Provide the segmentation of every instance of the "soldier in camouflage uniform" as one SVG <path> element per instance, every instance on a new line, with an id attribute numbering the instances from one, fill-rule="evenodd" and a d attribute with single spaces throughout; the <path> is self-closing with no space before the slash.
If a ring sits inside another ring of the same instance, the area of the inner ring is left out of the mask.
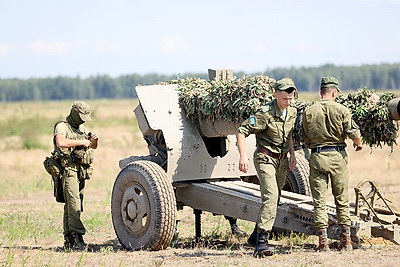
<path id="1" fill-rule="evenodd" d="M 345 149 L 346 145 L 345 140 L 347 137 L 353 140 L 353 145 L 357 151 L 362 150 L 361 141 L 361 136 L 359 128 L 352 119 L 350 111 L 344 106 L 335 101 L 339 91 L 338 80 L 333 77 L 323 77 L 321 80 L 321 85 L 320 89 L 321 101 L 308 107 L 303 114 L 303 127 L 306 137 L 305 142 L 307 147 L 311 149 L 311 154 L 309 162 L 310 168 L 310 184 L 314 205 L 314 213 L 315 227 L 319 236 L 319 244 L 316 249 L 318 251 L 329 251 L 327 236 L 328 218 L 326 210 L 326 196 L 329 179 L 331 180 L 332 192 L 335 200 L 338 224 L 342 226 L 342 233 L 340 249 L 351 250 L 350 225 L 351 221 L 349 213 L 348 188 L 348 180 L 349 178 L 347 166 L 348 160 Z"/>
<path id="2" fill-rule="evenodd" d="M 274 248 L 268 245 L 268 238 L 272 229 L 275 219 L 281 190 L 285 183 L 286 179 L 286 171 L 288 166 L 294 170 L 296 163 L 296 159 L 294 153 L 292 138 L 292 134 L 297 113 L 296 109 L 289 106 L 295 97 L 296 88 L 292 79 L 285 78 L 276 82 L 274 94 L 275 99 L 264 106 L 239 127 L 236 134 L 238 150 L 240 155 L 239 168 L 241 172 L 247 172 L 249 166 L 245 143 L 245 137 L 251 134 L 255 134 L 257 148 L 254 154 L 254 164 L 257 171 L 260 187 L 262 204 L 256 224 L 256 237 L 254 256 L 259 257 L 274 255 Z M 288 151 L 290 154 L 290 163 L 287 157 Z"/>
<path id="3" fill-rule="evenodd" d="M 65 240 L 64 246 L 66 249 L 83 250 L 87 247 L 82 237 L 86 231 L 80 217 L 83 207 L 83 193 L 86 179 L 89 179 L 91 174 L 92 150 L 97 148 L 99 136 L 97 132 L 91 132 L 82 124 L 87 121 L 91 121 L 89 105 L 82 101 L 76 101 L 72 106 L 70 112 L 65 121 L 57 122 L 54 128 L 54 138 L 55 154 L 61 162 L 62 168 L 61 179 L 65 202 L 64 206 L 63 225 L 64 238 Z"/>

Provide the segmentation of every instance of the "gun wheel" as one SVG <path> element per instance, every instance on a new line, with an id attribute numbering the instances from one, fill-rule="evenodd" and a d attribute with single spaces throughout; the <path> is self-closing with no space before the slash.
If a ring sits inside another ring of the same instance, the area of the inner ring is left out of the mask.
<path id="1" fill-rule="evenodd" d="M 283 188 L 283 190 L 287 191 L 301 194 L 306 195 L 311 195 L 309 183 L 309 165 L 308 161 L 305 157 L 304 152 L 301 150 L 295 151 L 297 164 L 295 169 L 292 171 L 288 169 L 286 176 L 286 183 Z"/>
<path id="2" fill-rule="evenodd" d="M 148 161 L 136 161 L 122 168 L 115 181 L 112 193 L 111 206 L 112 219 L 115 232 L 121 244 L 127 249 L 137 250 L 141 249 L 156 250 L 165 249 L 170 245 L 175 231 L 176 217 L 176 203 L 173 189 L 171 181 L 168 181 L 165 171 L 156 163 Z"/>

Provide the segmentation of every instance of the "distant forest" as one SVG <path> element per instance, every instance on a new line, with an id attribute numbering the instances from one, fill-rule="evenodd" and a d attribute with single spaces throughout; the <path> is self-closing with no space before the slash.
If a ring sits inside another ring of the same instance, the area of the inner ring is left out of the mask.
<path id="1" fill-rule="evenodd" d="M 107 75 L 99 75 L 86 78 L 61 76 L 48 78 L 41 78 L 19 79 L 14 78 L 4 79 L 0 79 L 0 101 L 29 101 L 52 100 L 75 99 L 94 99 L 107 98 L 111 99 L 132 98 L 137 97 L 133 88 L 137 85 L 149 85 L 157 82 L 170 80 L 180 78 L 194 77 L 208 79 L 208 75 L 206 71 L 203 73 L 189 73 L 173 75 L 163 75 L 154 73 L 143 75 L 133 74 L 120 76 L 113 78 Z M 318 91 L 321 77 L 326 76 L 334 76 L 338 78 L 340 82 L 340 86 L 342 90 L 355 90 L 361 88 L 391 90 L 396 89 L 400 89 L 400 63 L 398 64 L 385 64 L 354 66 L 337 66 L 329 64 L 318 67 L 282 68 L 269 69 L 261 73 L 254 73 L 234 72 L 235 77 L 240 77 L 244 75 L 265 75 L 278 80 L 284 77 L 288 77 L 292 78 L 300 91 Z"/>

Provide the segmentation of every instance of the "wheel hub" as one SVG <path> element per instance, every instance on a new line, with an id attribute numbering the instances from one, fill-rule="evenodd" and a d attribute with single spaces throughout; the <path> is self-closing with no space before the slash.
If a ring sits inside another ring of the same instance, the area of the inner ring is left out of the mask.
<path id="1" fill-rule="evenodd" d="M 136 236 L 140 236 L 144 234 L 148 227 L 149 221 L 149 217 L 151 213 L 150 202 L 149 204 L 148 196 L 145 190 L 142 185 L 135 183 L 126 187 L 126 189 L 123 194 L 121 209 L 121 213 L 123 221 L 125 225 L 131 233 Z"/>
<path id="2" fill-rule="evenodd" d="M 137 217 L 138 213 L 138 208 L 135 202 L 133 201 L 129 201 L 127 206 L 126 213 L 128 217 L 130 220 L 134 220 Z"/>

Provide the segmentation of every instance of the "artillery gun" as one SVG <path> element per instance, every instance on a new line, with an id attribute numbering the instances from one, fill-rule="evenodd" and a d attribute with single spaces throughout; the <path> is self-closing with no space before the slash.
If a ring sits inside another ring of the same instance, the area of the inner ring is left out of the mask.
<path id="1" fill-rule="evenodd" d="M 135 87 L 139 102 L 134 111 L 139 127 L 148 146 L 149 156 L 133 156 L 120 160 L 119 164 L 121 169 L 114 183 L 112 192 L 111 207 L 113 226 L 120 243 L 127 249 L 145 249 L 156 250 L 168 248 L 172 240 L 176 229 L 176 212 L 184 206 L 193 208 L 195 216 L 195 235 L 200 238 L 201 230 L 201 211 L 256 222 L 261 203 L 259 186 L 253 182 L 257 181 L 256 172 L 252 160 L 247 174 L 241 173 L 238 168 L 239 154 L 236 147 L 234 134 L 238 125 L 221 121 L 209 121 L 199 124 L 194 123 L 186 117 L 185 112 L 179 107 L 177 85 L 150 85 Z M 302 150 L 296 151 L 297 166 L 294 171 L 287 170 L 287 181 L 281 196 L 274 228 L 278 231 L 290 231 L 315 234 L 313 223 L 313 205 L 308 183 L 309 166 Z M 379 195 L 375 186 L 371 181 L 372 191 L 368 194 L 363 194 L 360 188 L 365 184 L 360 184 L 357 194 L 357 203 L 351 210 L 352 220 L 351 231 L 352 239 L 359 243 L 361 235 L 383 236 L 400 244 L 399 216 L 389 208 L 389 214 L 380 214 L 374 210 L 375 197 Z M 327 204 L 329 220 L 328 237 L 340 240 L 340 227 L 336 222 L 336 213 L 334 204 Z M 255 137 L 251 135 L 246 139 L 248 155 L 252 155 L 255 148 Z M 392 117 L 400 117 L 400 104 L 398 99 L 391 107 Z M 229 76 L 231 72 L 226 72 L 224 76 Z"/>

